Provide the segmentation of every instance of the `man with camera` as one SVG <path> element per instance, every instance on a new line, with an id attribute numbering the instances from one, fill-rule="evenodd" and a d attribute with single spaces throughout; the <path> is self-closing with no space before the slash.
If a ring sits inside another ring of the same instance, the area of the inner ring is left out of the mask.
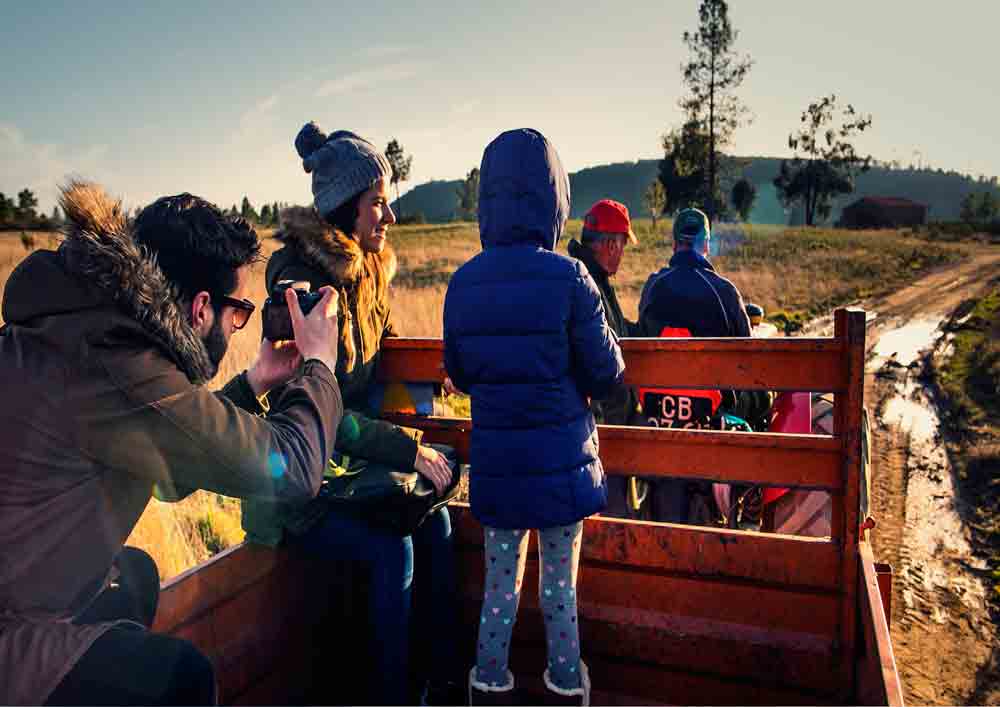
<path id="1" fill-rule="evenodd" d="M 247 324 L 255 306 L 245 298 L 260 245 L 252 227 L 190 194 L 160 198 L 129 223 L 121 207 L 94 184 L 72 183 L 63 190 L 61 203 L 68 219 L 67 235 L 57 251 L 37 251 L 24 260 L 9 278 L 4 294 L 0 340 L 0 387 L 6 394 L 0 413 L 0 704 L 208 704 L 216 698 L 212 665 L 189 642 L 148 632 L 157 606 L 158 577 L 149 555 L 123 545 L 154 492 L 172 500 L 198 488 L 247 499 L 307 500 L 317 494 L 344 409 L 335 375 L 337 330 L 335 293 L 329 289 L 306 317 L 293 290 L 285 294 L 295 342 L 263 341 L 256 362 L 217 394 L 202 387 L 215 374 L 233 333 Z M 258 396 L 280 386 L 265 416 Z"/>

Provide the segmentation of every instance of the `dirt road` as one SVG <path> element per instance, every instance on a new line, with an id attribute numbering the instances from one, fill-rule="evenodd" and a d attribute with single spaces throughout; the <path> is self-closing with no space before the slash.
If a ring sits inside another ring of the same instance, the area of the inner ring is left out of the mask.
<path id="1" fill-rule="evenodd" d="M 907 704 L 959 704 L 1000 699 L 1000 685 L 983 684 L 991 656 L 1000 655 L 1000 641 L 986 605 L 985 563 L 975 556 L 961 512 L 954 474 L 939 434 L 939 421 L 933 401 L 918 377 L 924 357 L 944 348 L 940 325 L 963 300 L 976 296 L 1000 267 L 1000 248 L 984 249 L 968 261 L 932 274 L 891 296 L 863 304 L 869 315 L 865 402 L 873 414 L 872 515 L 878 524 L 872 536 L 876 557 L 894 567 L 891 631 Z"/>

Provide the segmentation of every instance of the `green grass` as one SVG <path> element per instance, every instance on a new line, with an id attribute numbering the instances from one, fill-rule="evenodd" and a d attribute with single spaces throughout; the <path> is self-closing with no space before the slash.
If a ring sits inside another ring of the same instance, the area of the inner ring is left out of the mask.
<path id="1" fill-rule="evenodd" d="M 947 329 L 952 336 L 952 353 L 945 361 L 931 369 L 934 379 L 946 402 L 943 421 L 952 440 L 955 460 L 963 495 L 971 504 L 970 523 L 975 541 L 989 558 L 993 580 L 1000 580 L 1000 277 L 992 282 L 984 297 L 963 303 L 948 322 Z M 997 611 L 1000 616 L 1000 584 L 995 584 L 993 600 Z"/>
<path id="2" fill-rule="evenodd" d="M 745 226 L 725 224 L 716 229 L 713 239 L 713 265 L 739 287 L 745 299 L 762 305 L 776 324 L 791 333 L 805 321 L 843 304 L 892 291 L 936 267 L 959 260 L 967 256 L 968 247 L 962 244 L 933 242 L 909 230 L 864 231 L 778 226 Z M 473 222 L 440 225 L 396 226 L 389 237 L 401 261 L 395 285 L 410 288 L 445 287 L 453 271 L 480 250 L 478 227 Z M 661 219 L 654 230 L 650 219 L 643 218 L 632 221 L 639 243 L 629 247 L 615 282 L 627 316 L 635 319 L 637 302 L 647 276 L 665 266 L 671 257 L 671 220 Z M 556 249 L 565 254 L 569 240 L 580 236 L 582 221 L 570 220 Z"/>
<path id="3" fill-rule="evenodd" d="M 979 425 L 1000 426 L 1000 278 L 990 291 L 977 302 L 967 304 L 960 309 L 947 328 L 953 336 L 953 353 L 938 371 L 938 384 L 951 400 L 953 407 L 952 413 L 965 428 Z"/>

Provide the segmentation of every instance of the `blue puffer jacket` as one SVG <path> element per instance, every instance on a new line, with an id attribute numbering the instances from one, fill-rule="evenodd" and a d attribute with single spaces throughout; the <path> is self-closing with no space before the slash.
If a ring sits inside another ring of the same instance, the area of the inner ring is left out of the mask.
<path id="1" fill-rule="evenodd" d="M 554 149 L 543 136 L 531 129 L 503 133 L 485 149 L 480 174 L 479 219 L 483 251 L 457 270 L 450 281 L 444 308 L 445 365 L 456 386 L 472 395 L 472 419 L 470 495 L 473 513 L 484 525 L 500 528 L 545 528 L 572 524 L 605 508 L 607 495 L 596 431 L 587 397 L 604 398 L 623 377 L 624 365 L 617 339 L 607 324 L 598 289 L 582 263 L 553 252 L 569 212 L 569 181 Z"/>

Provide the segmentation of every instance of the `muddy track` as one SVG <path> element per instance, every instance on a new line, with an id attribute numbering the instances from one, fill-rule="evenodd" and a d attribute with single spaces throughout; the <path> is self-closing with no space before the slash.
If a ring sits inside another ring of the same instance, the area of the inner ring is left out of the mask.
<path id="1" fill-rule="evenodd" d="M 907 704 L 961 704 L 994 692 L 994 686 L 981 682 L 992 651 L 1000 649 L 996 626 L 990 620 L 980 562 L 975 556 L 969 541 L 969 531 L 962 521 L 956 482 L 940 437 L 935 405 L 918 377 L 926 356 L 931 355 L 941 334 L 937 327 L 965 299 L 976 296 L 992 274 L 1000 268 L 1000 248 L 983 249 L 969 261 L 928 275 L 917 283 L 887 297 L 863 304 L 870 313 L 865 401 L 873 415 L 872 515 L 878 524 L 872 536 L 876 558 L 894 565 L 891 629 L 897 663 Z"/>

